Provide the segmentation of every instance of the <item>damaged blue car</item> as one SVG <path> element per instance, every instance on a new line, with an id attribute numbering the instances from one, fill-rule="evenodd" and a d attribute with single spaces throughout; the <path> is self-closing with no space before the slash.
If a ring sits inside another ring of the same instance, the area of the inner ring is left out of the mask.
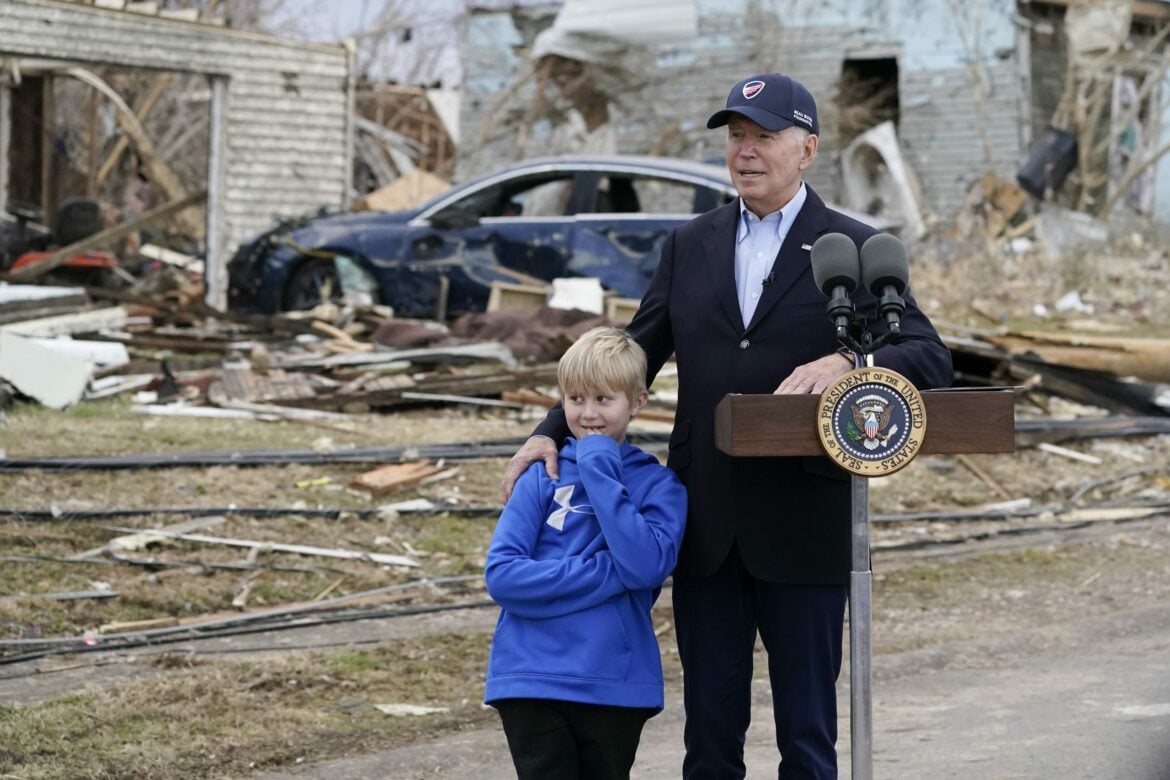
<path id="1" fill-rule="evenodd" d="M 725 167 L 658 157 L 610 156 L 565 156 L 524 161 L 503 170 L 462 183 L 411 210 L 393 213 L 358 212 L 316 216 L 288 222 L 242 245 L 229 264 L 229 307 L 235 311 L 261 313 L 311 308 L 325 300 L 362 300 L 391 306 L 398 316 L 440 319 L 485 310 L 493 282 L 541 284 L 563 277 L 593 277 L 616 296 L 639 299 L 649 283 L 667 232 L 697 215 L 737 197 Z"/>

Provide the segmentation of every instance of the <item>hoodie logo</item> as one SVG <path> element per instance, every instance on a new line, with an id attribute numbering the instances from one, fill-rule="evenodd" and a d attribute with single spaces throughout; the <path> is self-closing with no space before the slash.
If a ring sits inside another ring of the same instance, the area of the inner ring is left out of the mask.
<path id="1" fill-rule="evenodd" d="M 575 485 L 566 485 L 555 489 L 553 501 L 559 508 L 552 512 L 546 520 L 546 524 L 559 531 L 563 531 L 565 519 L 570 512 L 575 511 L 579 513 L 593 513 L 590 505 L 572 506 L 572 496 Z"/>
<path id="2" fill-rule="evenodd" d="M 747 83 L 743 86 L 742 91 L 744 98 L 749 100 L 757 96 L 762 91 L 765 86 L 765 82 L 759 80 L 755 80 Z"/>

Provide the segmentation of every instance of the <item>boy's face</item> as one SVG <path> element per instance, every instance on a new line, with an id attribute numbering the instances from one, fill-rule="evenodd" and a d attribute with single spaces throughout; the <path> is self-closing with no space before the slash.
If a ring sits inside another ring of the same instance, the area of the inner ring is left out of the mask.
<path id="1" fill-rule="evenodd" d="M 620 443 L 624 441 L 631 418 L 644 407 L 648 400 L 648 393 L 642 390 L 632 402 L 624 391 L 594 390 L 590 391 L 578 390 L 563 394 L 562 404 L 570 431 L 575 438 L 580 440 L 589 435 L 605 435 Z"/>

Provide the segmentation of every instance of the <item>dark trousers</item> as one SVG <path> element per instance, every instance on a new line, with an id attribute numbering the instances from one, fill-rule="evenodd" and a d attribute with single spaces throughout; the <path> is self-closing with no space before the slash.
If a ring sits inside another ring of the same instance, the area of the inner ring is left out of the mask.
<path id="1" fill-rule="evenodd" d="M 830 779 L 837 777 L 836 751 L 837 717 L 835 684 L 841 668 L 844 611 L 848 593 L 848 586 L 801 586 L 770 583 L 756 579 L 743 567 L 737 547 L 733 549 L 720 569 L 710 577 L 696 578 L 673 575 L 673 601 L 678 644 L 684 677 L 685 739 L 684 778 L 723 780 L 745 777 L 744 746 L 751 713 L 751 685 L 757 629 L 767 651 L 777 743 L 781 755 L 778 776 L 781 780 Z"/>
<path id="2" fill-rule="evenodd" d="M 546 699 L 506 699 L 493 702 L 499 713 L 519 780 L 628 780 L 645 722 L 656 713 L 656 709 L 597 705 Z"/>

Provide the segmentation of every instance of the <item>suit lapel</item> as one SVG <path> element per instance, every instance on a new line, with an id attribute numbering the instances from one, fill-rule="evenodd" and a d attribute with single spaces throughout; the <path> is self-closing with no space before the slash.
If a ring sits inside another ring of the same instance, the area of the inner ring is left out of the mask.
<path id="1" fill-rule="evenodd" d="M 827 209 L 822 201 L 806 184 L 807 194 L 805 202 L 784 241 L 772 267 L 773 281 L 765 287 L 747 330 L 754 328 L 769 311 L 802 276 L 811 273 L 810 247 L 828 228 Z"/>
<path id="2" fill-rule="evenodd" d="M 737 331 L 743 330 L 742 315 L 739 308 L 735 284 L 734 257 L 735 238 L 740 202 L 737 197 L 734 201 L 722 207 L 711 222 L 711 231 L 707 234 L 703 244 L 711 285 L 721 306 Z"/>

